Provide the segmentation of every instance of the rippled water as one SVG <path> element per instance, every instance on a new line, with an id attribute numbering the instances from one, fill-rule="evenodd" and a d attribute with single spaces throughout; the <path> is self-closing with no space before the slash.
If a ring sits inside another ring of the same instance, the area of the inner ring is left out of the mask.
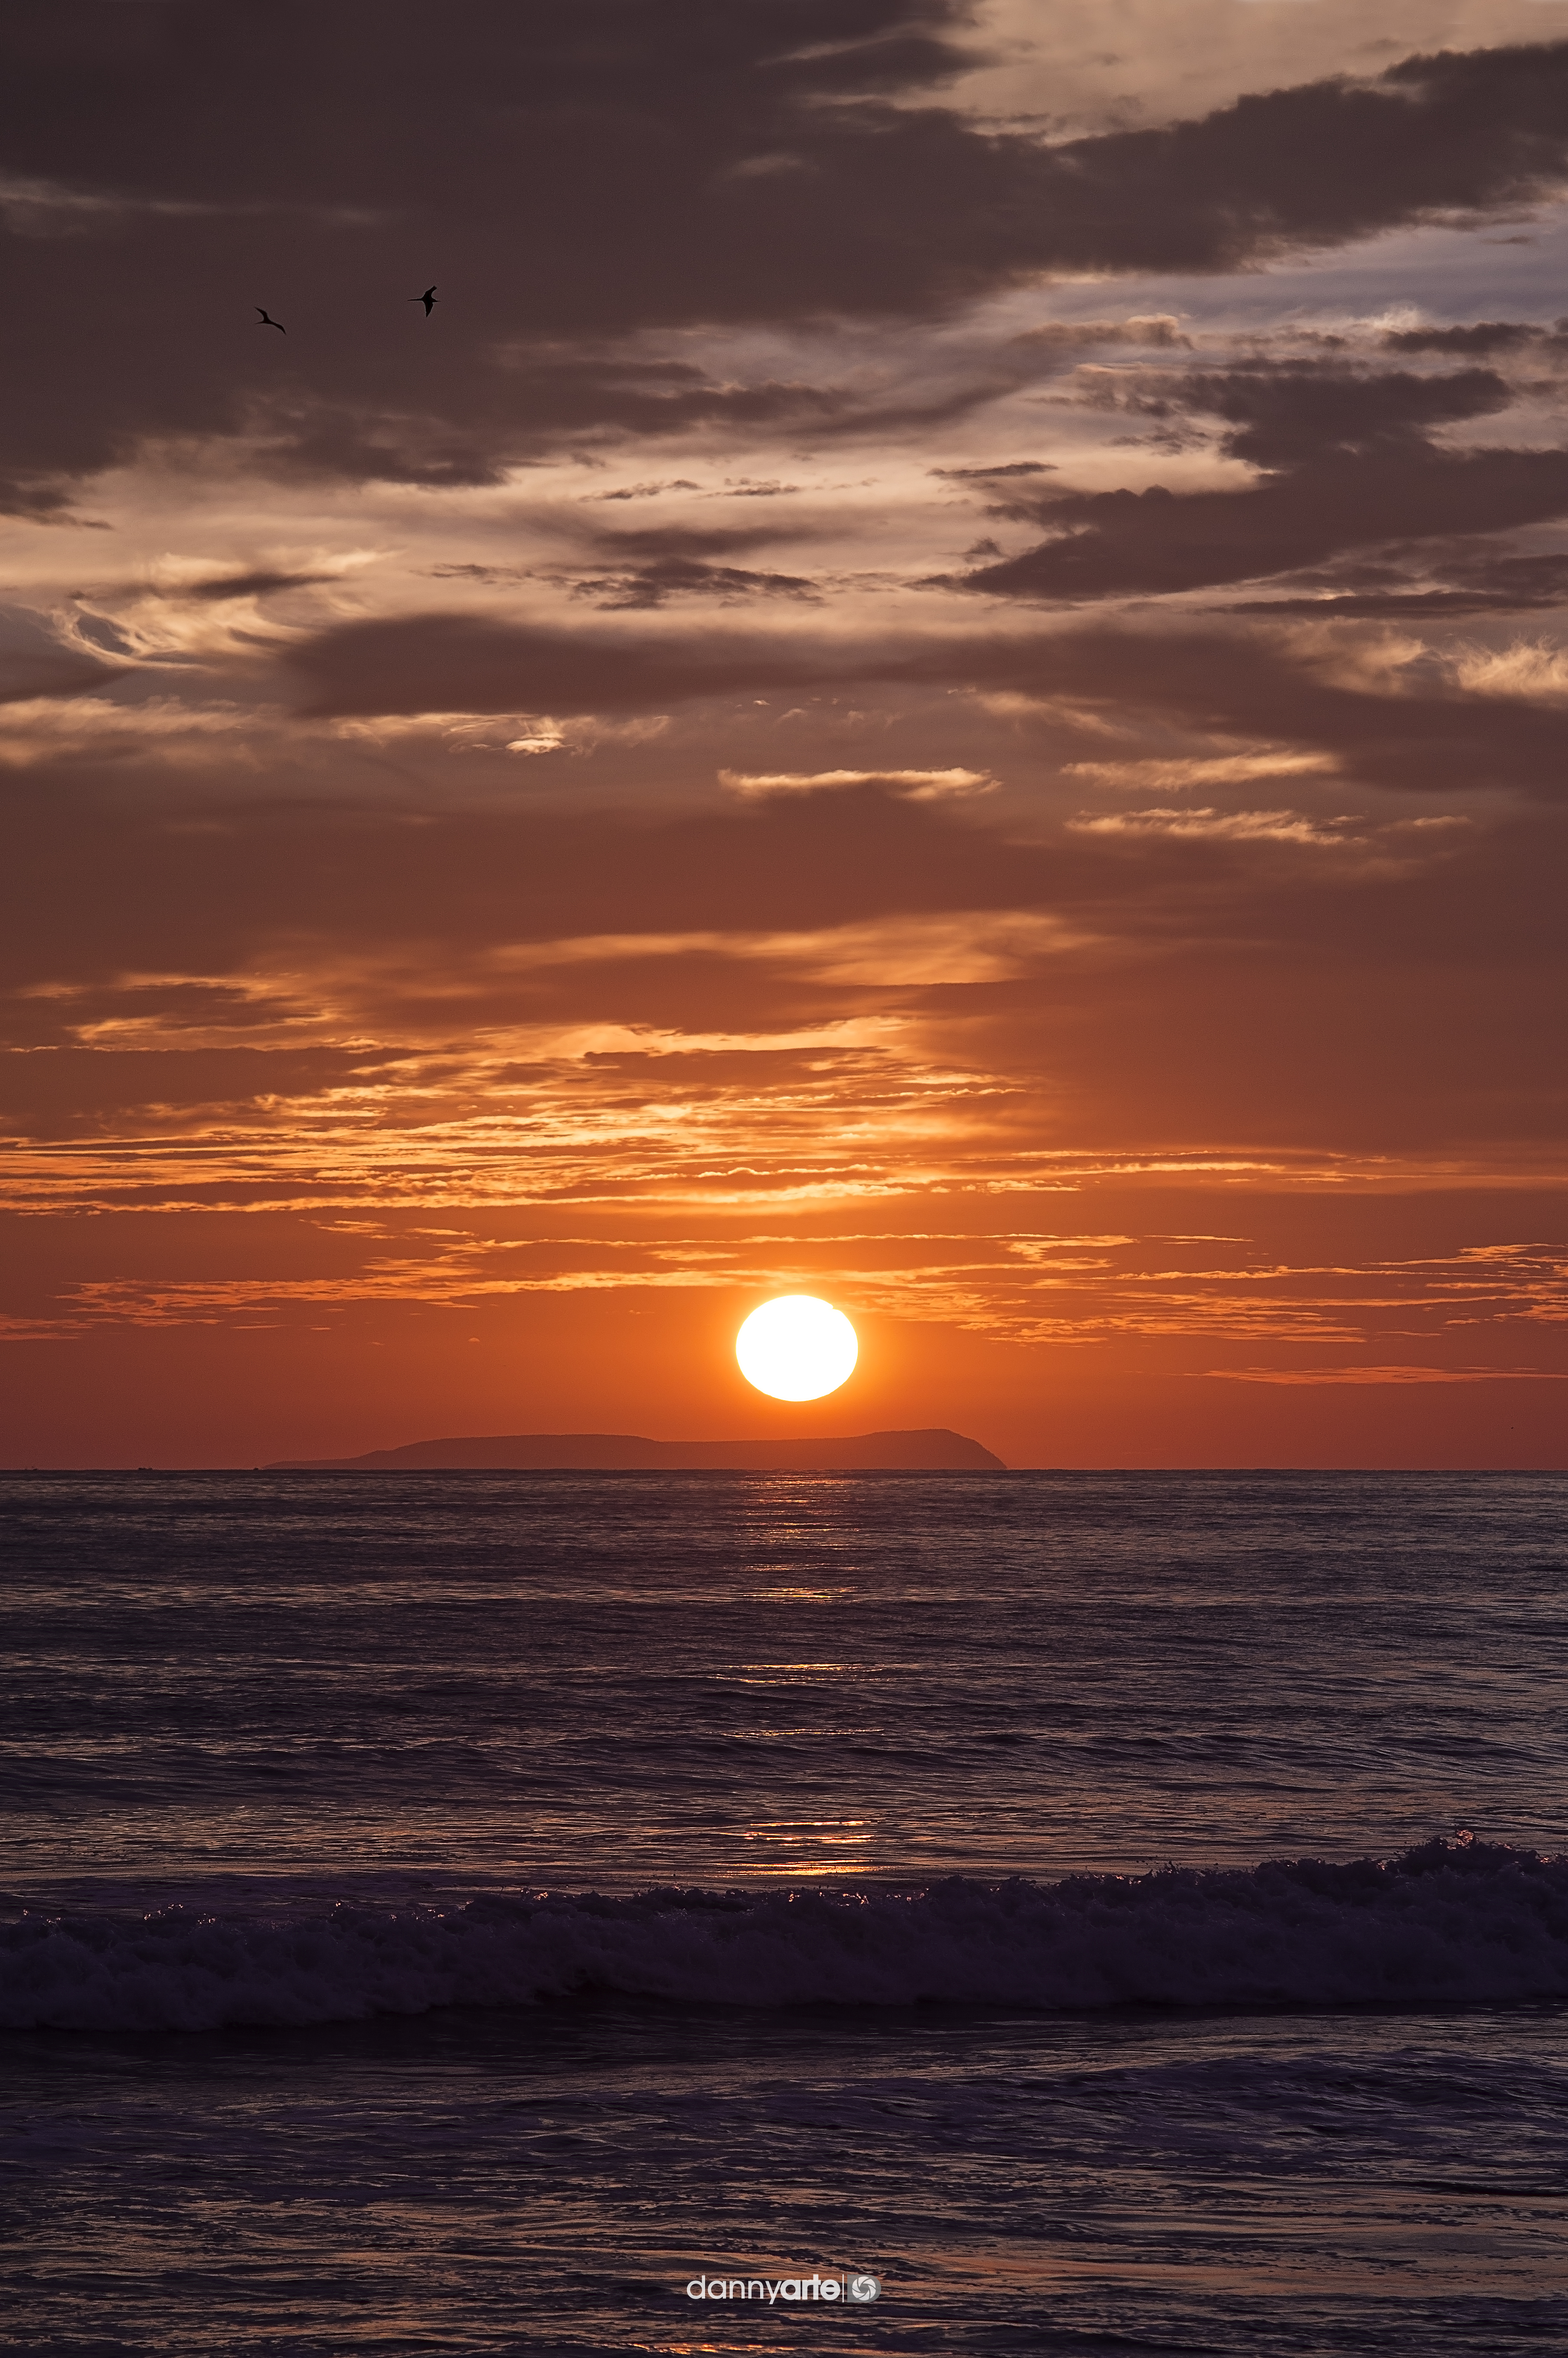
<path id="1" fill-rule="evenodd" d="M 0 2152 L 23 2238 L 23 2349 L 333 2353 L 799 2348 L 1291 2353 L 1536 2351 L 1568 2340 L 1568 1870 L 1539 1856 L 1568 1850 L 1568 1481 L 1560 1476 L 3 1476 L 5 1925 L 0 1925 L 0 2021 L 13 2096 Z M 875 2305 L 688 2299 L 685 2284 L 856 2268 L 882 2277 Z"/>
<path id="2" fill-rule="evenodd" d="M 40 1877 L 419 1874 L 601 1887 L 816 1876 L 1036 1875 L 1400 1848 L 1461 1826 L 1512 1842 L 1557 1844 L 1568 1821 L 1568 1482 L 1560 1477 L 566 1475 L 6 1479 L 4 1711 L 19 1805 L 0 1877 L 31 1889 Z"/>

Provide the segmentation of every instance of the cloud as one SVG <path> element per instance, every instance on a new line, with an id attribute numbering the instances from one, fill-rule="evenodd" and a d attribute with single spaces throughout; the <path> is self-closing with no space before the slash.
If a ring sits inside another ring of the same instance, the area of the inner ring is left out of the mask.
<path id="1" fill-rule="evenodd" d="M 232 741 L 237 752 L 245 757 L 259 718 L 254 708 L 224 703 L 202 705 L 165 697 L 124 703 L 105 697 L 76 696 L 10 700 L 0 718 L 0 766 L 24 767 L 88 748 L 104 757 L 155 752 L 167 761 L 200 761 L 209 758 L 214 738 Z"/>
<path id="2" fill-rule="evenodd" d="M 1046 321 L 1012 338 L 1013 346 L 1026 351 L 1070 354 L 1107 345 L 1123 345 L 1191 349 L 1191 338 L 1184 332 L 1176 316 L 1164 314 L 1120 320 L 1075 321 Z"/>
<path id="3" fill-rule="evenodd" d="M 952 585 L 992 595 L 1065 603 L 1130 596 L 1167 596 L 1306 573 L 1325 595 L 1345 587 L 1332 569 L 1362 552 L 1387 550 L 1403 561 L 1383 568 L 1381 594 L 1410 593 L 1412 555 L 1425 547 L 1432 562 L 1488 575 L 1492 595 L 1547 592 L 1543 561 L 1477 546 L 1476 538 L 1568 515 L 1568 450 L 1495 448 L 1456 452 L 1433 439 L 1435 432 L 1497 414 L 1515 401 L 1514 388 L 1494 370 L 1476 368 L 1437 374 L 1348 367 L 1337 360 L 1184 373 L 1138 372 L 1081 378 L 1089 405 L 1151 416 L 1169 437 L 1173 420 L 1220 419 L 1224 455 L 1260 471 L 1249 488 L 1018 492 L 990 512 L 1045 525 L 1049 536 L 1028 551 L 975 569 Z M 1509 577 L 1498 567 L 1534 565 L 1535 573 Z"/>
<path id="4" fill-rule="evenodd" d="M 700 596 L 728 604 L 756 596 L 777 597 L 814 603 L 821 600 L 817 586 L 807 578 L 717 566 L 686 558 L 671 557 L 622 575 L 582 576 L 573 586 L 572 594 L 588 599 L 607 611 L 647 611 L 665 605 L 674 596 Z"/>
<path id="5" fill-rule="evenodd" d="M 947 769 L 834 770 L 812 773 L 748 773 L 721 769 L 720 779 L 726 786 L 748 798 L 783 794 L 795 794 L 849 787 L 872 787 L 919 802 L 970 796 L 993 791 L 997 782 L 987 773 L 955 766 Z"/>
<path id="6" fill-rule="evenodd" d="M 1030 461 L 1010 461 L 988 466 L 936 468 L 930 471 L 934 476 L 948 481 L 989 483 L 1031 477 L 1056 471 L 1054 462 Z"/>
<path id="7" fill-rule="evenodd" d="M 1443 1367 L 1413 1365 L 1387 1365 L 1318 1368 L 1282 1368 L 1209 1369 L 1202 1371 L 1207 1379 L 1238 1382 L 1281 1385 L 1397 1385 L 1469 1384 L 1494 1381 L 1543 1381 L 1568 1380 L 1563 1371 L 1537 1368 Z"/>
<path id="8" fill-rule="evenodd" d="M 594 556 L 615 569 L 568 576 L 571 594 L 611 610 L 654 610 L 678 597 L 705 597 L 727 605 L 755 597 L 779 597 L 801 602 L 818 602 L 821 594 L 815 581 L 804 576 L 756 569 L 714 561 L 802 536 L 801 533 L 765 529 L 669 527 L 593 535 Z"/>
<path id="9" fill-rule="evenodd" d="M 976 569 L 958 585 L 989 595 L 1055 602 L 1175 595 L 1295 573 L 1351 551 L 1506 530 L 1568 515 L 1568 451 L 1500 449 L 1461 455 L 1421 449 L 1324 460 L 1238 492 L 1122 491 L 1065 496 L 1050 509 L 1053 536 L 1023 555 Z"/>
<path id="10" fill-rule="evenodd" d="M 1374 557 L 1346 557 L 1322 570 L 1297 576 L 1292 587 L 1306 593 L 1235 601 L 1228 611 L 1284 618 L 1293 614 L 1326 619 L 1404 621 L 1434 624 L 1468 616 L 1554 609 L 1568 601 L 1568 554 L 1510 554 L 1481 540 L 1445 542 L 1440 539 L 1424 546 L 1417 543 L 1390 549 Z"/>
<path id="11" fill-rule="evenodd" d="M 293 590 L 337 583 L 341 578 L 341 569 L 319 572 L 262 569 L 196 579 L 177 587 L 169 593 L 205 602 L 219 602 L 271 595 Z"/>
<path id="12" fill-rule="evenodd" d="M 1476 357 L 1526 351 L 1568 352 L 1568 339 L 1560 321 L 1555 334 L 1535 323 L 1486 321 L 1468 324 L 1390 331 L 1381 340 L 1389 350 L 1409 353 L 1434 353 Z"/>
<path id="13" fill-rule="evenodd" d="M 659 497 L 672 492 L 696 492 L 701 488 L 696 481 L 686 478 L 674 478 L 644 481 L 583 495 L 585 502 L 628 502 L 639 499 Z"/>
<path id="14" fill-rule="evenodd" d="M 1178 791 L 1207 785 L 1245 784 L 1260 778 L 1333 773 L 1337 765 L 1330 754 L 1267 747 L 1243 752 L 1173 758 L 1143 757 L 1119 761 L 1074 762 L 1063 765 L 1063 775 L 1084 780 L 1100 786 L 1138 791 Z"/>
<path id="15" fill-rule="evenodd" d="M 318 718 L 460 714 L 655 716 L 702 704 L 747 709 L 776 690 L 827 699 L 887 688 L 898 708 L 936 714 L 950 731 L 961 696 L 980 709 L 995 702 L 1011 720 L 1056 719 L 1081 743 L 1086 733 L 1118 737 L 1114 758 L 1231 760 L 1238 744 L 1288 748 L 1301 768 L 1338 772 L 1337 795 L 1376 786 L 1404 795 L 1528 795 L 1556 801 L 1567 791 L 1568 718 L 1555 704 L 1515 696 L 1469 694 L 1439 666 L 1415 665 L 1422 646 L 1325 641 L 1292 629 L 1197 620 L 1140 628 L 1127 623 L 895 636 L 679 629 L 565 631 L 470 615 L 430 614 L 345 624 L 283 649 L 277 660 L 303 691 L 302 711 Z M 1174 731 L 1201 742 L 1162 753 L 1128 738 Z M 789 775 L 815 775 L 827 763 L 788 764 Z M 876 772 L 866 759 L 831 765 Z M 939 765 L 987 768 L 974 759 Z"/>
<path id="16" fill-rule="evenodd" d="M 662 637 L 565 630 L 545 625 L 514 624 L 481 614 L 433 613 L 341 624 L 288 650 L 284 660 L 308 690 L 307 711 L 316 716 L 470 711 L 580 713 L 654 710 L 697 698 L 801 685 L 854 671 L 853 650 L 741 633 Z"/>
<path id="17" fill-rule="evenodd" d="M 1276 841 L 1339 848 L 1351 841 L 1336 824 L 1324 825 L 1290 810 L 1221 812 L 1212 807 L 1153 807 L 1107 815 L 1082 814 L 1066 823 L 1077 832 L 1108 836 L 1161 835 L 1170 838 L 1235 841 Z"/>
<path id="18" fill-rule="evenodd" d="M 290 945 L 330 945 L 333 968 L 364 966 L 366 990 L 400 1001 L 406 984 L 452 1020 L 445 982 L 494 947 L 585 936 L 812 934 L 877 919 L 1050 905 L 1059 856 L 997 836 L 949 804 L 867 787 L 771 795 L 690 815 L 580 807 L 411 814 L 258 799 L 220 809 L 197 789 L 120 797 L 111 778 L 102 787 L 58 784 L 48 796 L 17 781 L 6 816 L 16 897 L 0 941 L 0 988 L 179 971 L 242 982 Z M 64 869 L 74 882 L 67 911 L 33 885 Z"/>
<path id="19" fill-rule="evenodd" d="M 1503 649 L 1475 647 L 1460 650 L 1454 660 L 1454 674 L 1461 686 L 1471 693 L 1553 703 L 1568 698 L 1568 647 L 1540 640 L 1517 642 Z"/>
<path id="20" fill-rule="evenodd" d="M 1436 1222 L 1506 1239 L 1512 1204 L 1433 1209 L 1484 1175 L 1557 1177 L 1561 1128 L 1561 822 L 1543 810 L 1390 875 L 1259 840 L 1075 836 L 1010 803 L 913 802 L 880 785 L 762 795 L 695 811 L 558 806 L 349 808 L 275 795 L 222 808 L 198 781 L 124 794 L 68 769 L 4 791 L 15 907 L 0 942 L 0 1110 L 13 1197 L 29 1215 L 17 1311 L 38 1335 L 152 1323 L 320 1325 L 350 1305 L 732 1285 L 813 1244 L 822 1269 L 882 1314 L 1031 1346 L 1053 1382 L 1064 1350 L 1159 1354 L 1173 1376 L 1221 1357 L 1544 1362 L 1568 1313 L 1560 1248 L 1468 1260 L 1424 1241 Z M 1151 648 L 1131 633 L 1120 676 L 1150 675 Z M 1077 1246 L 1034 1250 L 1048 1223 Z M 1166 658 L 1191 683 L 1192 645 Z"/>
<path id="21" fill-rule="evenodd" d="M 0 608 L 0 706 L 30 702 L 44 697 L 72 697 L 92 687 L 102 687 L 112 675 L 107 665 L 90 655 L 80 642 L 73 644 L 49 618 L 23 608 Z"/>
<path id="22" fill-rule="evenodd" d="M 1195 369 L 1180 375 L 1152 373 L 1085 380 L 1131 409 L 1163 417 L 1173 410 L 1219 418 L 1227 428 L 1222 446 L 1227 455 L 1270 471 L 1294 468 L 1342 455 L 1384 457 L 1395 447 L 1427 444 L 1433 429 L 1495 414 L 1508 407 L 1515 396 L 1509 381 L 1493 369 L 1475 368 L 1427 375 L 1399 370 L 1350 369 L 1334 363 L 1290 362 L 1265 368 Z"/>
<path id="23" fill-rule="evenodd" d="M 732 380 L 636 341 L 697 326 L 933 317 L 1051 272 L 1217 272 L 1432 218 L 1515 211 L 1560 186 L 1568 162 L 1568 44 L 1406 59 L 1372 81 L 1328 81 L 1246 98 L 1195 121 L 1048 143 L 1033 128 L 980 124 L 942 95 L 967 59 L 973 17 L 962 0 L 841 0 L 826 42 L 801 0 L 675 0 L 654 15 L 626 0 L 580 0 L 557 12 L 470 0 L 433 53 L 416 0 L 344 0 L 324 14 L 296 0 L 234 16 L 187 0 L 137 11 L 134 40 L 116 0 L 71 0 L 11 11 L 0 31 L 0 85 L 9 171 L 27 200 L 5 241 L 8 302 L 34 324 L 34 365 L 9 386 L 8 502 L 42 516 L 57 511 L 70 480 L 121 462 L 143 444 L 233 437 L 280 470 L 450 487 L 491 484 L 528 454 L 589 440 L 769 420 L 827 431 L 865 406 L 845 391 L 787 379 Z M 410 315 L 405 285 L 411 253 L 449 255 L 435 321 Z M 1166 321 L 1105 323 L 1125 340 L 1168 341 Z M 257 336 L 257 301 L 284 321 L 287 336 Z"/>
<path id="24" fill-rule="evenodd" d="M 1082 626 L 1043 637 L 1033 651 L 1036 697 L 1059 693 L 1127 719 L 1140 712 L 1163 727 L 1182 724 L 1242 740 L 1284 741 L 1298 752 L 1330 761 L 1339 773 L 1335 792 L 1372 785 L 1404 793 L 1524 794 L 1556 801 L 1563 796 L 1563 763 L 1568 752 L 1568 715 L 1544 703 L 1456 693 L 1419 668 L 1406 678 L 1402 665 L 1422 652 L 1419 644 L 1394 651 L 1397 659 L 1380 672 L 1373 660 L 1375 648 L 1336 650 L 1318 642 L 1293 643 L 1284 631 L 1235 638 L 1218 629 L 1098 630 Z M 1014 686 L 1024 686 L 1031 655 L 1009 648 Z"/>

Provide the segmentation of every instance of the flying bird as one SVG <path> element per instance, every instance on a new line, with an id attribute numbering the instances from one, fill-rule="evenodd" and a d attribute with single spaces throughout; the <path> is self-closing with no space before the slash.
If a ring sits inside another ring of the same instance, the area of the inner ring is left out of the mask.
<path id="1" fill-rule="evenodd" d="M 258 324 L 264 324 L 276 329 L 280 332 L 287 332 L 282 324 L 271 319 L 265 308 L 255 307 L 259 314 Z"/>
<path id="2" fill-rule="evenodd" d="M 427 319 L 430 317 L 437 299 L 435 285 L 431 285 L 421 296 L 407 299 L 412 302 L 422 303 L 425 308 Z"/>

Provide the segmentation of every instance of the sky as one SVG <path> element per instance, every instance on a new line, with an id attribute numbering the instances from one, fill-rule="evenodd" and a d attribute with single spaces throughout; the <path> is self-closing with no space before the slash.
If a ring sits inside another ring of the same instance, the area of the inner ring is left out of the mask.
<path id="1" fill-rule="evenodd" d="M 953 1426 L 1019 1466 L 1568 1466 L 1563 886 L 1568 739 L 1568 0 L 14 0 L 0 20 L 0 211 L 8 347 L 0 396 L 0 1464 L 203 1466 L 344 1455 L 448 1433 L 611 1430 L 680 1439 Z M 740 1378 L 732 1338 L 760 1300 L 805 1290 L 836 1303 L 861 1336 L 857 1373 L 827 1401 L 773 1403 Z"/>

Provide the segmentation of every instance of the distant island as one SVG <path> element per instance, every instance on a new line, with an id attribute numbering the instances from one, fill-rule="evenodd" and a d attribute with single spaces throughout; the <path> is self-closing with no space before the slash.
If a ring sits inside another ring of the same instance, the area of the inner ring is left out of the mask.
<path id="1" fill-rule="evenodd" d="M 973 1440 L 944 1428 L 876 1433 L 854 1437 L 665 1443 L 634 1435 L 598 1433 L 540 1433 L 449 1438 L 427 1441 L 348 1458 L 276 1462 L 265 1470 L 747 1470 L 768 1471 L 851 1470 L 1005 1470 L 1004 1462 Z"/>

